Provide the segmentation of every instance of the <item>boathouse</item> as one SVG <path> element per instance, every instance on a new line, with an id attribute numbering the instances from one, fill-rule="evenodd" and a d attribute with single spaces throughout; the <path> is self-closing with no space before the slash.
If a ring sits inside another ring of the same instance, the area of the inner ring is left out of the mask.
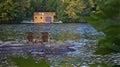
<path id="1" fill-rule="evenodd" d="M 55 12 L 34 12 L 34 22 L 41 23 L 50 23 L 54 22 L 54 20 Z"/>

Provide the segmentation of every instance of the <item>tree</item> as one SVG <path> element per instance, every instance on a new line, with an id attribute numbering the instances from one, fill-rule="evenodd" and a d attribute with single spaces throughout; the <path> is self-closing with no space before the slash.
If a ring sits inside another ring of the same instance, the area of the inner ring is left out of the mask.
<path id="1" fill-rule="evenodd" d="M 46 11 L 51 12 L 55 12 L 57 8 L 58 4 L 57 6 L 57 2 L 60 0 L 56 1 L 58 0 L 47 0 L 46 3 L 46 7 L 45 5 Z"/>
<path id="2" fill-rule="evenodd" d="M 57 19 L 58 21 L 62 20 L 62 21 L 66 20 L 67 16 L 66 15 L 65 10 L 67 6 L 67 3 L 62 2 L 61 0 L 57 0 L 56 4 L 57 2 L 56 13 Z"/>
<path id="3" fill-rule="evenodd" d="M 1 7 L 0 13 L 2 21 L 8 21 L 8 22 L 12 20 L 18 20 L 16 21 L 20 20 L 29 19 L 29 20 L 33 18 L 33 13 L 36 12 L 56 12 L 56 19 L 58 20 L 62 20 L 62 21 L 66 19 L 66 17 L 68 17 L 66 13 L 65 12 L 65 8 L 67 7 L 69 0 L 0 0 L 1 1 L 0 4 L 0 9 Z"/>
<path id="4" fill-rule="evenodd" d="M 88 7 L 88 5 L 86 0 L 73 0 L 68 2 L 68 6 L 67 6 L 65 11 L 69 16 L 71 18 L 76 18 L 74 19 L 79 18 L 79 14 L 80 14 L 85 11 L 82 11 Z"/>
<path id="5" fill-rule="evenodd" d="M 100 9 L 95 9 L 95 10 L 90 12 L 90 16 L 81 16 L 81 19 L 89 21 L 98 31 L 101 31 L 105 33 L 105 37 L 101 38 L 100 38 L 98 47 L 96 51 L 97 54 L 106 54 L 120 52 L 120 41 L 119 43 L 120 39 L 120 31 L 117 30 L 120 30 L 120 6 L 119 8 L 120 4 L 120 0 L 96 0 L 96 1 L 94 0 L 93 3 L 96 4 L 95 7 Z"/>
<path id="6" fill-rule="evenodd" d="M 30 0 L 19 0 L 21 1 L 17 0 L 19 1 L 13 0 L 2 0 L 0 3 L 0 8 L 1 8 L 0 12 L 2 16 L 1 20 L 4 21 L 17 20 L 23 19 L 26 15 L 25 13 L 27 13 L 25 11 L 28 7 L 29 9 L 30 2 L 29 4 Z"/>
<path id="7" fill-rule="evenodd" d="M 96 53 L 105 54 L 113 52 L 120 52 L 120 41 L 119 43 L 120 39 L 120 31 L 117 30 L 120 30 L 120 6 L 119 8 L 120 4 L 120 0 L 98 0 L 93 2 L 96 3 L 100 10 L 98 11 L 96 11 L 92 12 L 90 16 L 85 18 L 82 18 L 89 21 L 94 27 L 100 31 L 103 31 L 105 33 L 105 37 L 101 39 L 100 40 L 97 51 L 96 52 Z"/>
<path id="8" fill-rule="evenodd" d="M 0 9 L 1 21 L 4 21 L 12 19 L 8 17 L 8 13 L 14 9 L 14 8 L 9 6 L 9 5 L 13 6 L 13 1 L 12 0 L 8 0 L 4 1 L 2 0 L 0 3 Z"/>

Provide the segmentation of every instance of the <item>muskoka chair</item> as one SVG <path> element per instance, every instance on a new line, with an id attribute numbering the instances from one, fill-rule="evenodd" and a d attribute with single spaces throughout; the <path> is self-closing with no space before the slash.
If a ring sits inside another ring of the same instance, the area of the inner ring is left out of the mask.
<path id="1" fill-rule="evenodd" d="M 26 32 L 26 35 L 27 43 L 31 42 L 34 43 L 34 33 L 32 32 Z"/>
<path id="2" fill-rule="evenodd" d="M 48 32 L 41 32 L 41 38 L 43 43 L 49 43 L 50 42 L 50 38 Z"/>
<path id="3" fill-rule="evenodd" d="M 41 32 L 39 36 L 38 34 L 39 37 L 38 38 L 40 39 L 34 40 L 35 38 L 35 34 L 32 32 L 27 32 L 26 35 L 27 43 L 31 43 L 29 42 L 34 43 L 41 43 L 41 44 L 45 43 L 49 43 L 50 42 L 50 38 L 48 32 Z"/>

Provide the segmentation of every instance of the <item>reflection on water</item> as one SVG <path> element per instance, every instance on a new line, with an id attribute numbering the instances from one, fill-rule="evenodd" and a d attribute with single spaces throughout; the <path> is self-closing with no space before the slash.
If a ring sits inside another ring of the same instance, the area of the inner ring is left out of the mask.
<path id="1" fill-rule="evenodd" d="M 53 66 L 54 67 L 109 67 L 109 65 L 114 65 L 114 62 L 115 60 L 119 62 L 117 59 L 120 59 L 120 57 L 117 55 L 120 55 L 120 54 L 114 55 L 116 54 L 107 55 L 101 56 L 103 55 L 94 55 L 93 52 L 94 52 L 98 41 L 97 42 L 97 37 L 99 34 L 90 24 L 86 23 L 71 23 L 67 24 L 18 24 L 10 24 L 12 25 L 2 24 L 0 26 L 0 40 L 4 41 L 15 40 L 20 41 L 25 39 L 25 33 L 28 32 L 32 32 L 36 34 L 36 35 L 40 33 L 41 32 L 45 31 L 49 32 L 49 34 L 52 38 L 58 42 L 65 42 L 75 45 L 69 48 L 71 48 L 77 50 L 74 52 L 70 52 L 64 55 L 47 55 L 43 57 L 46 58 L 46 60 L 48 60 L 51 65 L 51 67 Z M 38 55 L 34 57 L 39 57 L 39 55 Z M 117 58 L 116 60 L 116 56 L 118 56 Z M 74 37 L 76 38 L 73 38 Z"/>

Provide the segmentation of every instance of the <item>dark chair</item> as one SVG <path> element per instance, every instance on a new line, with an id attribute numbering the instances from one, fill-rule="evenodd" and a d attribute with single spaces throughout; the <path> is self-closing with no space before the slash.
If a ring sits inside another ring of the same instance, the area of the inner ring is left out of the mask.
<path id="1" fill-rule="evenodd" d="M 33 41 L 34 37 L 34 33 L 32 32 L 26 32 L 26 35 L 27 43 L 31 42 L 34 43 L 34 39 Z"/>
<path id="2" fill-rule="evenodd" d="M 48 42 L 49 37 L 48 32 L 41 32 L 41 36 L 42 42 Z"/>

